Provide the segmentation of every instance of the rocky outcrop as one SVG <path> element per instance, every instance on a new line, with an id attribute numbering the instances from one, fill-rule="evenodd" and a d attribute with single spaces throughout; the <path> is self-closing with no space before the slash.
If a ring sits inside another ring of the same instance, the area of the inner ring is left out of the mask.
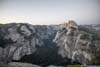
<path id="1" fill-rule="evenodd" d="M 11 62 L 7 65 L 15 67 L 41 67 L 43 66 L 34 65 L 29 63 L 25 63 L 15 62 Z"/>
<path id="2" fill-rule="evenodd" d="M 93 31 L 89 32 L 90 31 L 87 27 L 88 32 L 85 30 L 81 28 L 81 30 L 78 30 L 78 25 L 77 28 L 76 26 L 77 30 L 76 29 L 74 30 L 70 30 L 70 28 L 60 30 L 61 31 L 58 31 L 56 36 L 54 40 L 54 42 L 55 42 L 59 45 L 61 50 L 59 51 L 59 55 L 60 53 L 63 57 L 67 57 L 66 56 L 71 59 L 72 63 L 75 61 L 77 61 L 82 64 L 92 64 L 91 61 L 92 63 L 94 56 L 95 58 L 97 54 L 98 55 L 100 56 L 100 52 L 99 54 L 100 50 L 100 45 L 99 47 L 100 43 L 100 38 L 99 37 L 100 35 L 96 35 L 96 34 L 100 34 L 100 33 L 98 33 L 95 29 L 95 33 L 90 33 Z M 98 36 L 98 38 L 95 38 L 95 36 Z M 98 65 L 100 60 L 96 62 L 99 62 L 97 63 Z M 66 34 L 69 32 L 71 34 Z M 72 34 L 74 35 L 69 35 Z M 65 28 L 65 26 L 63 27 Z"/>
<path id="3" fill-rule="evenodd" d="M 24 24 L 8 24 L 6 25 L 1 25 L 0 30 L 1 35 L 0 33 L 0 41 L 1 39 L 0 43 L 1 42 L 0 46 L 3 48 L 5 48 L 9 46 L 10 46 L 9 49 L 10 47 L 10 51 L 14 51 L 15 50 L 16 52 L 17 48 L 15 47 L 18 47 L 18 50 L 22 50 L 23 55 L 25 55 L 24 53 L 26 53 L 26 55 L 29 54 L 30 54 L 35 51 L 35 47 L 38 47 L 36 46 L 40 47 L 45 44 L 43 43 L 42 39 L 46 39 L 50 37 L 49 36 L 53 33 L 55 32 L 49 32 L 51 33 L 48 32 L 48 35 L 46 32 L 46 30 L 42 30 L 44 29 L 48 29 L 47 31 L 50 31 L 49 30 L 50 27 L 48 28 L 46 26 L 40 27 L 42 26 L 35 26 L 33 27 L 32 25 Z M 19 55 L 21 54 L 17 54 L 17 57 L 16 58 L 16 54 L 15 57 L 12 58 L 17 60 L 21 58 L 18 56 Z M 18 53 L 20 52 L 21 51 L 17 52 L 14 54 Z M 29 48 L 32 47 L 32 49 Z M 23 47 L 25 48 L 20 48 Z"/>
<path id="4" fill-rule="evenodd" d="M 65 34 L 69 35 L 73 35 L 71 36 L 76 35 L 77 35 L 78 31 L 79 31 L 78 26 L 76 22 L 72 20 L 68 20 L 70 21 L 63 23 L 65 24 L 60 24 L 60 29 L 61 29 L 65 30 L 63 29 L 67 30 L 67 33 Z"/>
<path id="5" fill-rule="evenodd" d="M 96 54 L 100 54 L 100 35 L 100 30 L 99 31 L 97 27 L 93 27 L 92 31 L 91 28 L 90 30 L 91 24 L 89 28 L 87 26 L 81 25 L 83 26 L 78 26 L 75 21 L 70 20 L 69 22 L 64 24 L 65 25 L 33 25 L 21 23 L 2 24 L 0 26 L 0 64 L 6 64 L 13 61 L 14 62 L 23 62 L 35 64 L 42 66 L 55 65 L 61 66 L 71 64 L 99 64 L 99 61 L 95 62 L 90 62 L 93 60 L 97 60 L 98 55 Z M 100 29 L 100 26 L 99 28 Z"/>
<path id="6" fill-rule="evenodd" d="M 0 64 L 0 67 L 43 67 L 41 66 L 35 65 L 30 63 L 26 63 L 16 62 L 11 62 L 8 64 Z"/>
<path id="7" fill-rule="evenodd" d="M 30 63 L 26 63 L 18 62 L 11 62 L 7 64 L 0 64 L 0 67 L 45 67 L 43 66 L 35 65 Z M 45 66 L 48 67 L 66 67 L 64 66 L 60 66 L 48 65 L 50 66 Z"/>
<path id="8" fill-rule="evenodd" d="M 35 64 L 44 65 L 57 64 L 55 63 L 59 64 L 58 60 L 59 61 L 64 59 L 59 55 L 57 53 L 58 48 L 56 44 L 51 41 L 55 38 L 56 32 L 58 28 L 55 24 L 55 26 L 49 26 L 43 25 L 45 26 L 35 25 L 35 26 L 28 24 L 19 24 L 11 23 L 13 24 L 0 25 L 0 47 L 1 45 L 0 49 L 1 49 L 0 57 L 1 55 L 0 62 L 7 63 L 13 61 L 27 62 Z M 52 58 L 53 57 L 55 58 Z"/>

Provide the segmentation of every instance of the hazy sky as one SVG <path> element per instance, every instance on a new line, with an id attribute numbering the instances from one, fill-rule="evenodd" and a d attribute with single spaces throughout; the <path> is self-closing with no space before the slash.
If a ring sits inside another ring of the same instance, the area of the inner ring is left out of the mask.
<path id="1" fill-rule="evenodd" d="M 87 24 L 100 23 L 100 0 L 0 0 L 0 23 L 18 22 L 27 22 L 33 24 L 59 24 L 70 19 L 74 19 L 78 24 Z"/>

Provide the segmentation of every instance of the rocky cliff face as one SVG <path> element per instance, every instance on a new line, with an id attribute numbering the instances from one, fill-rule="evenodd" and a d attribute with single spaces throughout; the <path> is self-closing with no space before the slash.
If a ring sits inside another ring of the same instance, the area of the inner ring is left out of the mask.
<path id="1" fill-rule="evenodd" d="M 56 25 L 48 25 L 50 26 L 44 25 L 42 26 L 38 25 L 34 25 L 18 23 L 13 23 L 9 24 L 1 24 L 0 27 L 0 63 L 8 63 L 12 61 L 20 62 L 24 62 L 31 63 L 39 65 L 59 65 L 76 64 L 100 64 L 100 54 L 99 56 L 100 48 L 100 26 L 92 26 L 90 25 L 90 27 L 88 26 L 77 26 L 77 30 L 76 31 L 73 27 L 67 28 L 64 27 L 66 26 Z M 99 60 L 96 59 L 99 57 Z M 95 60 L 93 63 L 92 60 Z M 93 28 L 91 29 L 90 29 L 91 27 Z"/>
<path id="2" fill-rule="evenodd" d="M 67 57 L 66 56 L 71 59 L 72 63 L 75 61 L 77 61 L 82 64 L 100 64 L 99 61 L 100 63 L 100 52 L 99 54 L 100 50 L 100 29 L 99 25 L 81 25 L 76 27 L 79 27 L 78 32 L 75 30 L 76 31 L 71 30 L 73 31 L 69 31 L 69 29 L 66 29 L 64 25 L 64 27 L 62 27 L 62 29 L 58 31 L 56 36 L 54 40 L 54 42 L 56 42 L 60 47 L 60 51 L 57 52 L 63 56 L 63 57 Z M 71 34 L 66 34 L 69 32 Z M 74 35 L 69 35 L 72 34 Z M 95 61 L 94 59 L 95 57 Z"/>
<path id="3" fill-rule="evenodd" d="M 0 50 L 1 51 L 0 54 L 1 58 L 0 59 L 2 63 L 2 61 L 6 63 L 7 63 L 12 60 L 20 60 L 23 56 L 27 55 L 34 54 L 35 57 L 33 57 L 38 59 L 35 60 L 41 60 L 39 59 L 37 57 L 39 54 L 40 58 L 44 57 L 47 52 L 46 50 L 48 50 L 52 52 L 54 50 L 49 50 L 53 48 L 51 47 L 55 47 L 56 49 L 55 44 L 52 43 L 52 40 L 56 34 L 56 29 L 57 31 L 56 25 L 55 27 L 49 26 L 43 26 L 37 25 L 35 26 L 27 24 L 19 24 L 11 23 L 13 24 L 0 25 L 0 47 L 1 45 Z M 43 53 L 43 57 L 42 55 Z M 6 61 L 5 59 L 6 57 Z M 44 51 L 41 51 L 42 50 Z"/>

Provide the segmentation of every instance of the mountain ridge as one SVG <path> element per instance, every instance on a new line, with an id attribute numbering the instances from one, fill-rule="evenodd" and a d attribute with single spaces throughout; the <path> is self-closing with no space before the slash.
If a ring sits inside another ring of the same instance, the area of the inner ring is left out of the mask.
<path id="1" fill-rule="evenodd" d="M 80 33 L 78 33 L 76 37 L 76 35 L 67 35 L 68 29 L 65 29 L 65 25 L 64 27 L 60 25 L 34 25 L 23 23 L 13 23 L 9 24 L 0 24 L 0 52 L 0 63 L 8 63 L 14 61 L 21 62 L 25 62 L 40 65 L 60 65 L 77 64 L 100 64 L 98 63 L 89 61 L 91 60 L 87 60 L 90 58 L 94 57 L 92 58 L 96 59 L 95 56 L 87 52 L 85 48 L 87 48 L 91 53 L 91 49 L 99 49 L 95 51 L 98 52 L 100 51 L 99 40 L 100 42 L 100 26 L 98 25 L 99 26 L 93 25 L 95 26 L 87 25 L 78 25 L 79 31 Z M 80 35 L 81 34 L 82 35 L 80 40 L 78 42 L 82 45 L 75 45 L 74 40 L 76 42 L 77 39 Z M 90 56 L 91 57 L 86 58 L 85 55 Z M 62 31 L 65 31 L 64 34 L 61 34 Z M 73 42 L 73 46 L 71 46 L 70 47 L 72 41 Z M 88 44 L 91 43 L 89 42 L 94 43 L 94 45 Z M 77 48 L 75 47 L 79 47 L 78 48 L 74 50 L 72 49 Z M 60 37 L 58 34 L 57 36 L 57 31 L 59 35 L 60 33 Z M 68 46 L 67 42 L 68 43 L 69 43 L 69 48 Z M 82 52 L 85 54 L 83 56 Z M 84 58 L 80 57 L 82 56 L 85 57 Z M 56 37 L 58 36 L 58 40 Z M 86 59 L 88 62 L 85 61 Z M 81 43 L 80 41 L 83 40 L 82 41 Z M 83 42 L 86 42 L 86 45 L 85 43 Z M 93 45 L 94 47 L 94 48 L 92 47 Z M 89 45 L 88 47 L 86 46 Z M 78 57 L 75 56 L 77 55 Z M 79 58 L 83 58 L 82 59 L 81 59 Z M 92 37 L 92 41 L 91 39 Z M 85 46 L 83 45 L 85 44 Z M 67 47 L 65 46 L 67 45 Z M 83 51 L 81 50 L 85 50 Z M 6 57 L 6 61 L 5 59 Z M 85 60 L 83 61 L 81 60 Z M 67 41 L 66 40 L 67 38 Z M 65 48 L 66 47 L 66 50 Z M 76 55 L 73 55 L 74 54 Z"/>

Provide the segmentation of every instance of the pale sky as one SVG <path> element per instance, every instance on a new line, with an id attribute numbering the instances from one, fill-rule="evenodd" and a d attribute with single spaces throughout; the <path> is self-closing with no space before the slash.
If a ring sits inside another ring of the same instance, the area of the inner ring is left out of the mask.
<path id="1" fill-rule="evenodd" d="M 8 23 L 12 22 L 21 23 L 30 23 L 35 25 L 36 24 L 43 24 L 47 25 L 52 24 L 59 24 L 63 23 L 63 22 L 71 19 L 75 20 L 78 24 L 93 24 L 100 23 L 100 0 L 0 0 L 0 23 Z"/>

